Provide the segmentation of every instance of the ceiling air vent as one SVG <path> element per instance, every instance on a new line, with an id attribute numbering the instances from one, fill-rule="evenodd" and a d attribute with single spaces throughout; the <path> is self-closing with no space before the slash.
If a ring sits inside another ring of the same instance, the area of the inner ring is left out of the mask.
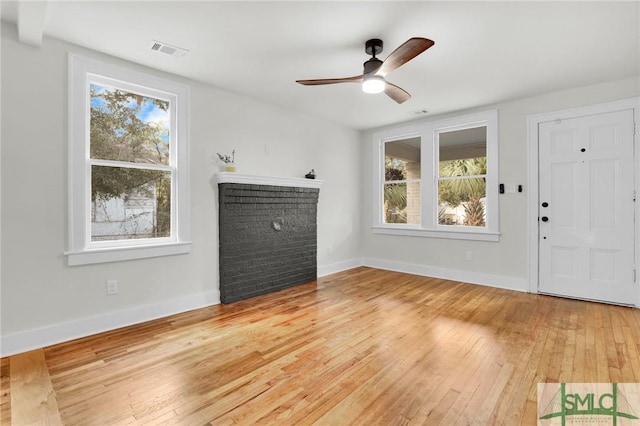
<path id="1" fill-rule="evenodd" d="M 188 50 L 173 46 L 160 42 L 156 41 L 152 41 L 150 46 L 151 50 L 159 52 L 173 56 L 180 57 L 185 56 Z"/>

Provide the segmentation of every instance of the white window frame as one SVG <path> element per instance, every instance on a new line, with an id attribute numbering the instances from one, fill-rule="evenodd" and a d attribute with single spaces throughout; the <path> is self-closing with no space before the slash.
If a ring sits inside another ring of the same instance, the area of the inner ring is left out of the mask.
<path id="1" fill-rule="evenodd" d="M 69 55 L 69 213 L 69 235 L 67 256 L 69 266 L 146 258 L 189 253 L 191 249 L 190 228 L 188 158 L 188 107 L 189 87 L 130 69 L 74 55 Z M 171 237 L 96 242 L 91 240 L 91 165 L 123 165 L 118 162 L 90 159 L 89 121 L 90 113 L 89 82 L 107 85 L 152 97 L 170 101 L 171 118 L 169 166 L 164 169 L 172 173 L 171 214 Z"/>
<path id="2" fill-rule="evenodd" d="M 419 123 L 375 132 L 372 139 L 373 157 L 373 217 L 372 232 L 378 234 L 488 241 L 499 241 L 499 208 L 498 127 L 498 110 L 490 110 L 431 122 Z M 477 127 L 486 126 L 487 132 L 486 150 L 487 162 L 486 191 L 486 227 L 455 226 L 439 225 L 437 218 L 437 186 L 438 178 L 437 174 L 439 159 L 438 139 L 440 133 Z M 388 224 L 383 221 L 384 153 L 384 142 L 420 136 L 421 140 L 421 168 L 420 203 L 421 221 L 420 225 L 410 224 Z"/>

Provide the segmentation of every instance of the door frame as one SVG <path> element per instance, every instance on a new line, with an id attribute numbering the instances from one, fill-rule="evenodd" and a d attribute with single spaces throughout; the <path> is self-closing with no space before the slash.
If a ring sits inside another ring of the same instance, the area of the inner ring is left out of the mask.
<path id="1" fill-rule="evenodd" d="M 576 118 L 586 116 L 632 109 L 633 113 L 635 130 L 633 139 L 634 149 L 634 182 L 638 198 L 635 204 L 634 243 L 634 268 L 638 271 L 636 280 L 638 287 L 635 300 L 629 302 L 640 308 L 640 273 L 638 266 L 640 262 L 640 177 L 640 153 L 638 147 L 638 125 L 640 110 L 640 97 L 634 97 L 612 102 L 592 105 L 588 106 L 531 115 L 527 117 L 528 171 L 527 185 L 528 189 L 528 207 L 527 212 L 528 234 L 528 283 L 530 293 L 538 293 L 539 275 L 539 231 L 538 220 L 539 192 L 539 157 L 538 153 L 539 145 L 539 124 L 546 122 Z"/>

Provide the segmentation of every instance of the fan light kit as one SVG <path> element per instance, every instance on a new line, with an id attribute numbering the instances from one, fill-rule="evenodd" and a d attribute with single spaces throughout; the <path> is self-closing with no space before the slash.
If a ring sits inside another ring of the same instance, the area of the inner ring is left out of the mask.
<path id="1" fill-rule="evenodd" d="M 306 80 L 297 80 L 296 82 L 303 85 L 321 85 L 341 83 L 362 83 L 362 88 L 363 92 L 372 94 L 384 92 L 395 101 L 400 104 L 408 100 L 411 96 L 408 92 L 386 80 L 385 76 L 392 71 L 398 68 L 434 45 L 434 41 L 424 38 L 415 37 L 408 40 L 395 50 L 383 62 L 375 56 L 383 51 L 383 42 L 379 39 L 370 39 L 365 44 L 365 52 L 372 57 L 363 64 L 364 66 L 363 74 L 351 77 L 341 78 Z"/>
<path id="2" fill-rule="evenodd" d="M 363 78 L 362 88 L 363 92 L 371 94 L 375 94 L 383 92 L 385 89 L 385 82 L 383 78 L 379 76 L 374 75 L 372 76 L 367 76 Z"/>

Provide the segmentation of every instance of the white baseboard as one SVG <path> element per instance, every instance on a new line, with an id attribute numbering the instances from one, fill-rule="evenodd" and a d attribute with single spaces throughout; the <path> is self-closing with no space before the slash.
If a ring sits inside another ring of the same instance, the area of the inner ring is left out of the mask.
<path id="1" fill-rule="evenodd" d="M 317 276 L 321 277 L 346 270 L 361 266 L 363 266 L 363 259 L 359 258 L 356 258 L 327 265 L 319 266 L 317 269 Z"/>
<path id="2" fill-rule="evenodd" d="M 144 305 L 62 323 L 2 336 L 0 343 L 0 356 L 4 357 L 96 334 L 184 312 L 220 303 L 219 289 L 181 297 L 148 305 Z"/>
<path id="3" fill-rule="evenodd" d="M 448 269 L 422 265 L 399 262 L 376 258 L 363 258 L 363 265 L 375 268 L 407 273 L 467 283 L 524 292 L 529 292 L 527 279 L 521 278 L 504 276 L 467 271 Z"/>

